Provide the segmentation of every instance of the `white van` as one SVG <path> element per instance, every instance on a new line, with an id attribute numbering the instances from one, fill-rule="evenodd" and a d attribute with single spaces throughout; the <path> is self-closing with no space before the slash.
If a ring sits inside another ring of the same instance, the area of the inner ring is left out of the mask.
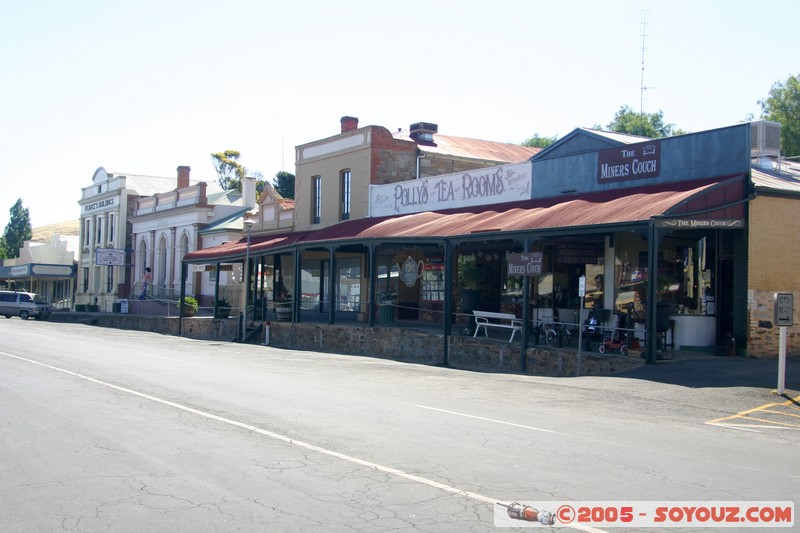
<path id="1" fill-rule="evenodd" d="M 4 290 L 0 292 L 0 315 L 10 318 L 13 316 L 18 316 L 25 321 L 30 317 L 37 319 L 48 319 L 51 315 L 52 309 L 49 303 L 39 295 L 22 291 L 10 291 Z"/>

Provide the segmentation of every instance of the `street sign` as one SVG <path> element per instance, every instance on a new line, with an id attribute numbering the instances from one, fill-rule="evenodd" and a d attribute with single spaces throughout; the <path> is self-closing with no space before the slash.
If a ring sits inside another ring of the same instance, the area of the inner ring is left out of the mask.
<path id="1" fill-rule="evenodd" d="M 578 297 L 583 297 L 585 296 L 586 286 L 586 276 L 580 276 L 579 281 Z"/>
<path id="2" fill-rule="evenodd" d="M 774 315 L 776 326 L 793 326 L 793 293 L 775 293 L 775 304 Z"/>

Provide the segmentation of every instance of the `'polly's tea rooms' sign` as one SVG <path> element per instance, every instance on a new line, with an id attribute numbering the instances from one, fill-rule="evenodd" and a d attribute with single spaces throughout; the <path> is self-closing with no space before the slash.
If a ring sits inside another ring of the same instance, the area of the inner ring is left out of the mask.
<path id="1" fill-rule="evenodd" d="M 492 204 L 531 198 L 531 163 L 523 163 L 472 170 L 462 173 L 437 176 L 384 185 L 370 185 L 370 216 L 374 217 L 430 211 L 461 207 Z"/>

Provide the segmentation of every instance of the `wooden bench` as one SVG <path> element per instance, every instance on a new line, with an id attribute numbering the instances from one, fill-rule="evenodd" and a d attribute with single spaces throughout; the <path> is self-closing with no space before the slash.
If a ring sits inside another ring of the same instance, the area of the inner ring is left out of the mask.
<path id="1" fill-rule="evenodd" d="M 473 337 L 476 337 L 482 327 L 485 335 L 488 337 L 488 328 L 512 329 L 512 332 L 508 343 L 512 342 L 517 331 L 522 331 L 523 324 L 522 320 L 518 319 L 514 314 L 483 311 L 473 310 L 476 324 L 476 328 Z"/>

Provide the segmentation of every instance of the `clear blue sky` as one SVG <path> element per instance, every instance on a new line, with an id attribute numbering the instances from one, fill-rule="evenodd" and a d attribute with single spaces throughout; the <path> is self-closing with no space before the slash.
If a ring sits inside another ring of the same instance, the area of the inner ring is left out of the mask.
<path id="1" fill-rule="evenodd" d="M 110 172 L 173 177 L 178 165 L 190 165 L 193 178 L 216 180 L 209 153 L 231 149 L 240 150 L 242 164 L 270 179 L 281 169 L 294 173 L 294 146 L 339 133 L 341 115 L 394 130 L 418 121 L 435 122 L 443 134 L 519 143 L 535 134 L 564 136 L 576 127 L 608 124 L 622 104 L 640 110 L 643 10 L 647 10 L 644 64 L 644 112 L 664 111 L 666 121 L 691 132 L 738 124 L 749 114 L 759 116 L 758 100 L 765 97 L 774 83 L 800 73 L 798 27 L 800 3 L 795 0 L 545 1 L 536 0 L 391 2 L 143 0 L 1 0 L 0 5 L 0 165 L 0 232 L 8 222 L 8 209 L 21 197 L 35 226 L 79 218 L 79 195 L 100 165 Z"/>

